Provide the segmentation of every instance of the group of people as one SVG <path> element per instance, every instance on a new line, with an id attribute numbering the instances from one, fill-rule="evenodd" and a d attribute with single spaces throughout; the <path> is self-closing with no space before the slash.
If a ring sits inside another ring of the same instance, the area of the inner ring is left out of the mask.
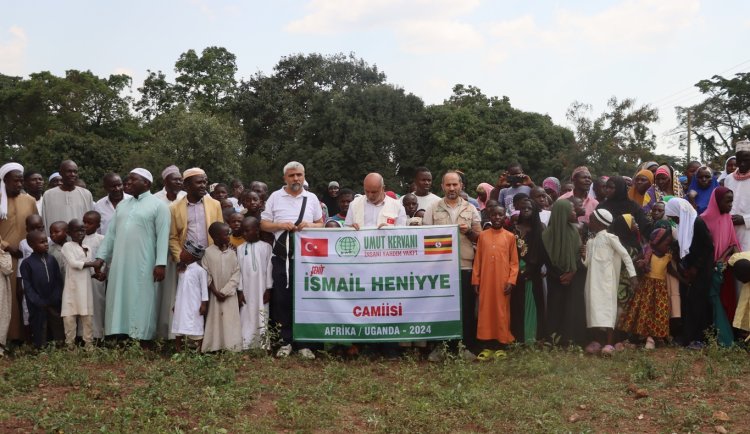
<path id="1" fill-rule="evenodd" d="M 27 171 L 17 162 L 0 166 L 0 234 L 1 240 L 0 265 L 5 285 L 0 292 L 0 353 L 4 353 L 8 341 L 31 341 L 37 349 L 57 340 L 64 340 L 69 347 L 75 347 L 79 336 L 86 349 L 93 348 L 97 339 L 112 336 L 148 341 L 158 338 L 175 339 L 177 346 L 190 345 L 203 351 L 238 350 L 263 346 L 264 300 L 270 287 L 270 244 L 261 241 L 259 216 L 243 208 L 244 214 L 223 212 L 220 202 L 207 195 L 208 185 L 205 172 L 197 167 L 182 172 L 173 165 L 161 172 L 164 188 L 152 195 L 153 176 L 147 169 L 135 168 L 123 180 L 118 174 L 108 173 L 102 180 L 107 195 L 96 202 L 78 178 L 78 168 L 74 161 L 66 160 L 60 164 L 60 171 L 49 176 L 49 187 L 45 192 L 39 172 Z"/>
<path id="2" fill-rule="evenodd" d="M 638 344 L 650 349 L 669 341 L 700 349 L 712 335 L 724 346 L 745 338 L 750 330 L 750 168 L 750 141 L 742 140 L 720 174 L 699 163 L 689 165 L 683 180 L 672 167 L 646 161 L 633 176 L 594 177 L 586 167 L 576 167 L 567 183 L 551 177 L 536 185 L 519 164 L 511 164 L 494 185 L 480 183 L 473 198 L 466 192 L 466 176 L 458 170 L 441 174 L 442 197 L 433 193 L 433 174 L 425 167 L 415 169 L 414 181 L 402 197 L 386 188 L 382 174 L 368 173 L 360 187 L 343 188 L 334 180 L 320 197 L 308 190 L 304 166 L 292 160 L 283 169 L 283 186 L 271 192 L 262 181 L 210 184 L 203 169 L 168 167 L 161 172 L 163 189 L 152 194 L 155 179 L 147 169 L 135 168 L 124 179 L 112 172 L 101 180 L 107 194 L 96 202 L 78 177 L 78 168 L 74 161 L 64 160 L 45 188 L 43 175 L 13 162 L 0 166 L 0 355 L 9 343 L 29 341 L 38 348 L 56 340 L 90 348 L 107 335 L 141 340 L 174 339 L 177 350 L 190 346 L 204 352 L 260 348 L 288 358 L 295 350 L 301 358 L 312 359 L 323 344 L 293 341 L 294 246 L 288 234 L 313 227 L 362 229 L 414 225 L 457 225 L 459 231 L 463 342 L 405 342 L 372 346 L 391 356 L 413 347 L 432 361 L 443 360 L 449 350 L 468 360 L 504 358 L 507 344 L 545 342 L 582 345 L 588 353 L 607 355 Z M 356 355 L 356 344 L 335 349 Z"/>

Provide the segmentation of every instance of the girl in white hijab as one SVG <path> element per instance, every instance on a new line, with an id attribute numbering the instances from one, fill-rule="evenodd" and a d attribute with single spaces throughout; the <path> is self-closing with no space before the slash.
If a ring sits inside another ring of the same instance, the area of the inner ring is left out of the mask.
<path id="1" fill-rule="evenodd" d="M 705 336 L 712 322 L 711 304 L 708 295 L 711 287 L 714 270 L 714 249 L 712 237 L 705 223 L 698 215 L 688 201 L 680 198 L 672 198 L 666 203 L 665 212 L 666 217 L 677 223 L 677 239 L 679 246 L 679 272 L 682 276 L 680 286 L 683 328 L 678 339 L 682 344 L 694 349 L 699 349 L 704 346 Z"/>
<path id="2" fill-rule="evenodd" d="M 673 198 L 666 203 L 665 210 L 665 216 L 670 217 L 677 218 L 676 221 L 678 225 L 677 232 L 677 239 L 679 244 L 680 258 L 684 258 L 689 253 L 693 238 L 695 221 L 697 217 L 697 212 L 690 204 L 687 200 L 679 198 Z"/>

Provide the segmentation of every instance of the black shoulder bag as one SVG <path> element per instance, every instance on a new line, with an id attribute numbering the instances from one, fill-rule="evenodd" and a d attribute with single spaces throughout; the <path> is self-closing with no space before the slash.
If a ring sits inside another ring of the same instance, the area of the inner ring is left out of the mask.
<path id="1" fill-rule="evenodd" d="M 285 261 L 289 257 L 293 257 L 293 246 L 290 246 L 289 252 L 287 249 L 287 240 L 289 235 L 287 231 L 282 232 L 274 242 L 273 250 L 273 254 L 277 257 Z M 300 224 L 302 222 L 306 208 L 307 196 L 303 196 L 303 200 L 298 218 L 294 224 L 295 226 Z"/>

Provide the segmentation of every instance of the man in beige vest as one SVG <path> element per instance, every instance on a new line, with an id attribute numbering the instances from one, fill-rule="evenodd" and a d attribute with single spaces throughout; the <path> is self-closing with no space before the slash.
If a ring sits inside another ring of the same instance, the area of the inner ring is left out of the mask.
<path id="1" fill-rule="evenodd" d="M 181 178 L 181 183 L 184 187 L 185 194 L 178 193 L 174 196 L 175 200 L 169 205 L 171 216 L 169 247 L 172 268 L 168 265 L 167 269 L 172 273 L 165 272 L 167 279 L 161 284 L 160 303 L 158 309 L 157 336 L 166 339 L 174 339 L 171 329 L 177 286 L 177 278 L 174 272 L 184 267 L 180 260 L 180 254 L 187 239 L 204 248 L 212 244 L 212 240 L 208 234 L 208 229 L 213 222 L 224 222 L 220 204 L 207 194 L 208 179 L 204 170 L 196 167 L 187 170 L 180 176 L 178 167 L 164 169 L 175 174 Z M 153 195 L 166 203 L 170 202 L 167 192 L 161 197 Z M 164 188 L 172 189 L 170 185 Z"/>
<path id="2" fill-rule="evenodd" d="M 404 208 L 398 200 L 388 197 L 385 193 L 383 177 L 377 173 L 369 173 L 364 180 L 364 185 L 365 195 L 356 198 L 350 203 L 345 222 L 345 226 L 349 226 L 358 230 L 365 227 L 374 228 L 380 228 L 386 226 L 406 226 L 406 214 Z"/>
<path id="3" fill-rule="evenodd" d="M 423 225 L 446 225 L 457 224 L 459 228 L 459 234 L 460 249 L 463 332 L 465 348 L 460 355 L 467 360 L 473 360 L 475 357 L 472 351 L 476 350 L 476 342 L 477 320 L 475 315 L 476 309 L 476 296 L 471 285 L 471 277 L 474 254 L 474 244 L 477 240 L 481 230 L 480 215 L 476 208 L 459 195 L 463 187 L 458 172 L 450 171 L 443 176 L 442 187 L 444 198 L 433 204 L 431 208 L 426 210 L 423 220 Z M 445 357 L 443 346 L 439 345 L 428 357 L 429 361 L 442 361 Z"/>

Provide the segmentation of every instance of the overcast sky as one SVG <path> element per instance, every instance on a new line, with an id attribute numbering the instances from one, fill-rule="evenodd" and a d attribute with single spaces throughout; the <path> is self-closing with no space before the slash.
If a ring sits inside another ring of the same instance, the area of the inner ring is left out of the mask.
<path id="1" fill-rule="evenodd" d="M 557 124 L 568 125 L 564 112 L 574 100 L 590 103 L 599 112 L 610 97 L 631 97 L 659 108 L 662 121 L 653 128 L 659 139 L 659 152 L 679 154 L 669 131 L 676 125 L 673 107 L 698 102 L 701 98 L 693 83 L 716 74 L 727 75 L 750 70 L 750 1 L 651 0 L 569 1 L 394 0 L 220 1 L 197 0 L 147 1 L 36 1 L 0 0 L 0 74 L 23 75 L 44 70 L 60 75 L 67 69 L 88 69 L 97 74 L 126 73 L 134 78 L 133 92 L 141 84 L 147 69 L 161 70 L 173 76 L 174 63 L 183 51 L 221 45 L 237 56 L 239 79 L 261 71 L 269 74 L 281 56 L 296 53 L 353 53 L 386 72 L 389 81 L 420 97 L 428 104 L 437 104 L 449 97 L 454 83 L 478 86 L 486 95 L 508 96 L 515 108 L 549 114 Z"/>

